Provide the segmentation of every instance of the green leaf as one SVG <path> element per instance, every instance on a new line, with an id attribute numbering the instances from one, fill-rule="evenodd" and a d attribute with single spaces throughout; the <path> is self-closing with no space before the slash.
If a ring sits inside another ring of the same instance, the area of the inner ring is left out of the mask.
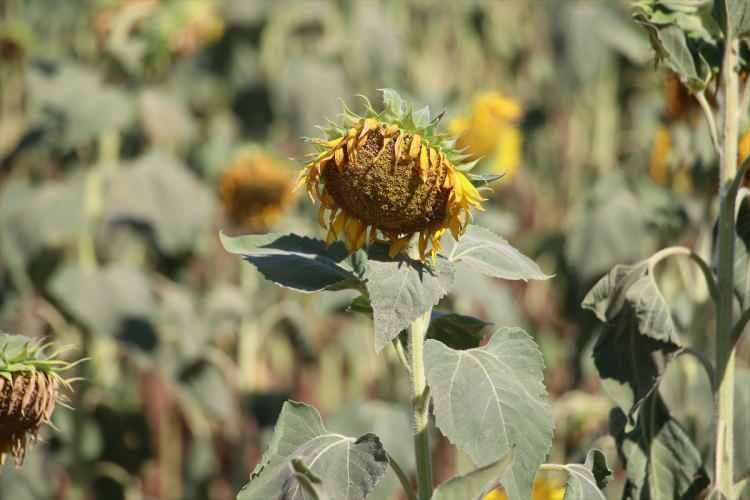
<path id="1" fill-rule="evenodd" d="M 58 64 L 49 72 L 32 65 L 29 75 L 29 84 L 33 119 L 46 131 L 54 131 L 59 137 L 56 143 L 70 149 L 83 144 L 104 132 L 124 129 L 133 119 L 135 107 L 129 95 L 112 86 L 104 84 L 98 72 L 93 68 L 73 63 Z"/>
<path id="2" fill-rule="evenodd" d="M 653 267 L 655 263 L 648 260 L 631 266 L 617 265 L 591 289 L 584 299 L 581 307 L 593 311 L 602 322 L 613 322 L 626 308 L 633 312 L 638 321 L 638 332 L 655 340 L 680 347 L 682 343 L 671 314 L 669 306 L 660 291 L 653 275 Z"/>
<path id="3" fill-rule="evenodd" d="M 145 274 L 137 270 L 122 266 L 113 266 L 90 272 L 74 265 L 68 265 L 63 267 L 53 275 L 49 284 L 49 292 L 54 301 L 68 314 L 94 334 L 112 336 L 122 333 L 127 333 L 124 328 L 128 320 L 135 320 L 141 322 L 149 320 L 153 311 L 153 305 L 151 297 L 151 287 Z"/>
<path id="4" fill-rule="evenodd" d="M 605 495 L 601 491 L 606 485 L 612 473 L 607 464 L 605 455 L 599 450 L 595 449 L 588 453 L 584 464 L 568 464 L 565 467 L 568 472 L 568 478 L 565 493 L 564 500 L 606 500 Z"/>
<path id="5" fill-rule="evenodd" d="M 654 394 L 645 400 L 636 426 L 629 431 L 623 415 L 613 420 L 613 431 L 626 465 L 628 480 L 625 489 L 624 499 L 641 500 L 653 499 L 680 500 L 688 498 L 699 498 L 701 493 L 710 482 L 704 467 L 701 454 L 682 427 L 669 414 L 668 410 L 658 394 Z"/>
<path id="6" fill-rule="evenodd" d="M 379 401 L 355 401 L 348 405 L 342 410 L 331 417 L 327 418 L 327 426 L 331 431 L 346 435 L 359 435 L 369 432 L 376 434 L 380 439 L 388 453 L 404 470 L 407 475 L 415 471 L 415 460 L 412 440 L 403 438 L 412 434 L 411 413 L 407 406 Z M 400 489 L 400 483 L 394 473 L 387 473 L 368 497 L 368 500 L 383 499 L 392 499 L 396 491 Z"/>
<path id="7" fill-rule="evenodd" d="M 503 178 L 506 174 L 476 174 L 468 172 L 463 175 L 466 175 L 472 184 L 476 187 L 482 187 L 487 186 L 492 183 Z"/>
<path id="8" fill-rule="evenodd" d="M 637 328 L 637 320 L 632 312 L 627 312 L 617 319 L 607 324 L 597 340 L 593 353 L 594 361 L 602 381 L 603 389 L 625 413 L 629 415 L 637 410 L 638 405 L 656 386 L 670 355 L 676 348 L 670 344 L 665 344 L 639 334 Z"/>
<path id="9" fill-rule="evenodd" d="M 433 311 L 429 328 L 427 334 L 427 338 L 435 339 L 452 348 L 460 350 L 479 347 L 480 343 L 484 336 L 482 332 L 485 328 L 491 324 L 480 319 L 469 316 L 452 313 L 446 313 L 438 311 Z"/>
<path id="10" fill-rule="evenodd" d="M 432 267 L 404 256 L 393 259 L 388 258 L 383 246 L 371 248 L 366 275 L 366 285 L 373 311 L 375 335 L 375 348 L 378 353 L 394 338 L 417 318 L 439 302 L 441 298 L 446 295 L 453 281 L 454 267 L 442 257 L 438 258 Z"/>
<path id="11" fill-rule="evenodd" d="M 190 173 L 188 167 L 174 157 L 158 152 L 152 152 L 129 164 L 121 165 L 114 175 L 106 178 L 103 190 L 104 206 L 104 219 L 108 224 L 133 223 L 144 225 L 152 230 L 159 250 L 168 255 L 183 255 L 194 250 L 196 246 L 209 231 L 212 221 L 214 205 L 213 196 L 206 186 Z"/>
<path id="12" fill-rule="evenodd" d="M 244 259 L 253 264 L 265 278 L 281 286 L 302 292 L 314 292 L 326 290 L 339 290 L 347 288 L 358 288 L 360 282 L 352 271 L 342 264 L 346 257 L 346 251 L 340 242 L 328 248 L 323 241 L 291 234 L 285 235 L 272 233 L 260 235 L 248 235 L 232 237 L 221 232 L 220 238 L 225 250 L 232 254 L 242 255 Z"/>
<path id="13" fill-rule="evenodd" d="M 721 29 L 726 33 L 730 31 L 734 37 L 741 38 L 746 37 L 750 35 L 750 4 L 745 0 L 714 0 L 713 15 Z"/>
<path id="14" fill-rule="evenodd" d="M 477 226 L 471 225 L 458 242 L 449 237 L 444 239 L 445 254 L 450 262 L 454 262 L 466 268 L 492 277 L 513 280 L 548 280 L 551 276 L 545 274 L 534 261 L 525 256 L 504 239 L 488 230 Z"/>
<path id="15" fill-rule="evenodd" d="M 357 439 L 329 432 L 324 427 L 319 413 L 314 408 L 302 403 L 288 401 L 284 405 L 267 452 L 251 476 L 250 480 L 238 494 L 237 500 L 303 500 L 307 499 L 298 482 L 292 479 L 295 472 L 292 466 L 292 460 L 299 460 L 315 477 L 319 478 L 322 488 L 331 500 L 362 500 L 372 491 L 383 476 L 388 463 L 386 454 L 378 438 L 373 434 L 366 434 Z"/>
<path id="16" fill-rule="evenodd" d="M 511 450 L 501 459 L 482 467 L 476 469 L 466 474 L 449 479 L 437 487 L 432 496 L 432 500 L 460 500 L 480 498 L 497 486 L 500 479 L 507 471 L 513 462 L 513 450 Z"/>
<path id="17" fill-rule="evenodd" d="M 543 362 L 541 354 L 531 337 L 519 328 L 506 328 L 496 331 L 487 346 L 466 350 L 455 350 L 435 340 L 426 340 L 425 345 L 426 376 L 433 396 L 437 426 L 455 445 L 466 452 L 478 466 L 484 466 L 497 460 L 516 447 L 516 457 L 510 469 L 503 477 L 502 483 L 510 498 L 529 498 L 535 473 L 550 449 L 553 423 L 543 379 Z"/>

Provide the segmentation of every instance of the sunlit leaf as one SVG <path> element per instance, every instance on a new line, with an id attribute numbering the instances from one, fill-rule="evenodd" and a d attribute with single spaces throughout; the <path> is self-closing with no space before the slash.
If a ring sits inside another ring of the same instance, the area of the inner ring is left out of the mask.
<path id="1" fill-rule="evenodd" d="M 545 274 L 534 261 L 524 255 L 504 239 L 488 230 L 481 227 L 472 225 L 457 243 L 451 238 L 445 238 L 445 254 L 449 261 L 471 270 L 493 277 L 511 280 L 543 280 L 551 277 Z"/>
<path id="2" fill-rule="evenodd" d="M 388 463 L 386 454 L 378 438 L 373 434 L 366 434 L 357 439 L 330 432 L 324 427 L 319 414 L 313 407 L 298 402 L 286 402 L 276 425 L 271 443 L 261 462 L 256 468 L 249 481 L 238 494 L 237 500 L 304 500 L 308 498 L 293 477 L 294 470 L 291 466 L 292 459 L 299 459 L 310 472 L 320 479 L 322 488 L 331 500 L 362 500 L 372 491 L 383 476 Z"/>
<path id="3" fill-rule="evenodd" d="M 502 477 L 502 483 L 511 498 L 529 498 L 537 469 L 544 459 L 551 445 L 553 424 L 543 380 L 543 360 L 535 343 L 523 330 L 516 328 L 505 328 L 497 331 L 486 346 L 467 350 L 455 350 L 435 340 L 427 340 L 425 344 L 425 360 L 427 381 L 432 391 L 437 427 L 457 446 L 468 454 L 477 465 L 484 466 L 498 460 L 515 447 L 515 458 L 510 470 Z"/>
<path id="4" fill-rule="evenodd" d="M 435 265 L 430 266 L 403 256 L 391 260 L 379 250 L 370 253 L 366 275 L 366 285 L 373 311 L 375 334 L 375 348 L 378 352 L 417 318 L 439 302 L 441 298 L 446 295 L 453 281 L 454 269 L 453 265 L 442 258 L 436 259 Z"/>
<path id="5" fill-rule="evenodd" d="M 466 474 L 449 479 L 437 487 L 432 497 L 432 500 L 461 500 L 479 498 L 497 486 L 499 482 L 513 462 L 513 453 L 511 450 L 502 458 L 483 467 L 478 468 Z"/>

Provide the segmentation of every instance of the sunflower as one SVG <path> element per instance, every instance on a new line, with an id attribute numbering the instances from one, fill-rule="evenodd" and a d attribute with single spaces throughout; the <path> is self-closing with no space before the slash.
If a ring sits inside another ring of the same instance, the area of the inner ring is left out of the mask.
<path id="1" fill-rule="evenodd" d="M 456 240 L 461 237 L 471 219 L 471 208 L 481 209 L 483 198 L 464 170 L 470 169 L 471 164 L 459 165 L 466 158 L 453 148 L 453 141 L 435 131 L 440 117 L 430 120 L 427 108 L 414 113 L 394 91 L 384 90 L 385 109 L 379 113 L 374 111 L 368 100 L 366 116 L 358 116 L 345 107 L 343 126 L 333 123 L 325 130 L 327 139 L 307 139 L 319 149 L 299 174 L 298 187 L 305 185 L 312 202 L 320 201 L 319 222 L 326 231 L 328 245 L 338 238 L 343 239 L 349 251 L 354 252 L 368 243 L 383 242 L 390 245 L 389 254 L 392 258 L 406 249 L 417 234 L 419 257 L 425 261 L 428 255 L 433 259 L 441 248 L 440 239 L 446 230 L 450 230 Z"/>
<path id="2" fill-rule="evenodd" d="M 42 425 L 49 423 L 56 406 L 61 400 L 60 387 L 69 388 L 71 380 L 63 379 L 60 373 L 74 365 L 54 358 L 59 352 L 48 357 L 43 354 L 50 345 L 42 345 L 26 337 L 16 335 L 0 334 L 0 465 L 4 464 L 7 453 L 11 455 L 18 466 L 22 465 L 29 441 L 34 442 Z"/>
<path id="3" fill-rule="evenodd" d="M 294 177 L 291 171 L 282 163 L 262 151 L 248 149 L 238 153 L 219 179 L 219 196 L 227 216 L 236 226 L 253 231 L 265 229 L 277 222 L 294 201 Z"/>
<path id="4" fill-rule="evenodd" d="M 565 493 L 565 487 L 559 483 L 542 477 L 536 479 L 534 482 L 532 496 L 532 500 L 563 500 Z M 484 500 L 507 500 L 508 498 L 505 492 L 501 488 L 497 488 L 484 496 Z"/>
<path id="5" fill-rule="evenodd" d="M 471 112 L 470 116 L 457 118 L 451 121 L 449 129 L 451 133 L 457 137 L 457 146 L 466 150 L 471 159 L 488 158 L 491 162 L 490 171 L 497 173 L 501 173 L 510 178 L 517 170 L 521 162 L 521 156 L 523 136 L 518 124 L 522 114 L 522 109 L 518 102 L 497 92 L 487 92 L 475 96 L 472 102 Z"/>

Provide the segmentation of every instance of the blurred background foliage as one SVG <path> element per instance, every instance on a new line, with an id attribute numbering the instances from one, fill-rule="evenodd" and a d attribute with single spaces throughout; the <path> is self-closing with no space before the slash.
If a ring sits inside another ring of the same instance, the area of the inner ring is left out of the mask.
<path id="1" fill-rule="evenodd" d="M 610 404 L 599 388 L 589 353 L 599 325 L 579 304 L 594 282 L 615 264 L 639 261 L 667 244 L 683 243 L 705 254 L 710 249 L 717 164 L 698 105 L 674 76 L 653 69 L 653 53 L 645 33 L 634 23 L 626 0 L 535 0 L 533 8 L 525 1 L 458 0 L 65 0 L 0 0 L 0 330 L 80 345 L 74 356 L 87 356 L 70 411 L 57 411 L 54 425 L 20 470 L 6 469 L 0 478 L 1 499 L 233 499 L 260 456 L 282 403 L 287 397 L 316 404 L 332 428 L 355 434 L 374 430 L 404 467 L 413 468 L 405 383 L 393 352 L 375 357 L 369 318 L 347 311 L 351 296 L 327 295 L 304 296 L 274 287 L 220 249 L 217 232 L 291 231 L 320 236 L 313 209 L 291 190 L 305 147 L 299 137 L 317 135 L 316 125 L 340 112 L 342 99 L 355 108 L 357 93 L 378 101 L 378 88 L 393 87 L 416 103 L 447 110 L 442 122 L 487 172 L 505 173 L 480 221 L 533 255 L 554 280 L 525 283 L 461 280 L 444 305 L 499 326 L 524 324 L 542 346 L 556 419 L 556 438 L 550 462 L 580 462 L 591 445 L 601 446 L 617 464 L 612 440 L 606 436 Z M 674 305 L 675 320 L 695 348 L 706 349 L 707 293 L 691 266 L 671 262 L 660 269 L 662 291 Z M 699 437 L 711 423 L 710 393 L 688 358 L 669 370 L 662 386 L 683 425 Z M 439 436 L 434 451 L 438 480 L 468 466 Z M 395 498 L 396 479 L 388 473 L 375 498 Z M 617 481 L 609 488 L 613 498 L 619 497 Z M 742 153 L 750 154 L 749 134 Z"/>

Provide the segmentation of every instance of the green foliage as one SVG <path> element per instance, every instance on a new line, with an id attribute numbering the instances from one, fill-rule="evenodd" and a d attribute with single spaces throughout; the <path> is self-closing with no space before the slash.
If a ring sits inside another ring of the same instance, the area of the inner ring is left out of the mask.
<path id="1" fill-rule="evenodd" d="M 475 498 L 480 497 L 495 487 L 499 478 L 504 476 L 510 466 L 512 466 L 514 456 L 512 449 L 503 458 L 482 467 L 480 467 L 464 475 L 458 476 L 448 480 L 442 484 L 436 489 L 432 498 L 434 500 L 459 500 L 467 498 Z"/>
<path id="2" fill-rule="evenodd" d="M 495 331 L 486 347 L 457 351 L 435 340 L 428 340 L 425 345 L 425 360 L 427 380 L 433 394 L 437 427 L 457 446 L 468 454 L 477 465 L 486 466 L 515 449 L 513 463 L 501 481 L 511 497 L 526 498 L 530 495 L 533 479 L 537 469 L 546 456 L 551 440 L 553 423 L 549 412 L 546 392 L 542 380 L 543 361 L 535 344 L 527 334 L 518 328 Z M 481 409 L 477 412 L 476 401 Z"/>
<path id="3" fill-rule="evenodd" d="M 301 403 L 286 402 L 275 428 L 273 440 L 260 463 L 252 474 L 250 481 L 238 495 L 238 500 L 269 499 L 305 499 L 307 494 L 301 485 L 306 483 L 289 480 L 302 465 L 319 480 L 313 483 L 320 483 L 331 499 L 363 499 L 370 493 L 382 477 L 388 464 L 388 459 L 379 439 L 372 434 L 366 434 L 356 439 L 328 432 L 324 426 L 317 410 Z M 296 459 L 302 462 L 295 467 L 291 466 Z"/>

